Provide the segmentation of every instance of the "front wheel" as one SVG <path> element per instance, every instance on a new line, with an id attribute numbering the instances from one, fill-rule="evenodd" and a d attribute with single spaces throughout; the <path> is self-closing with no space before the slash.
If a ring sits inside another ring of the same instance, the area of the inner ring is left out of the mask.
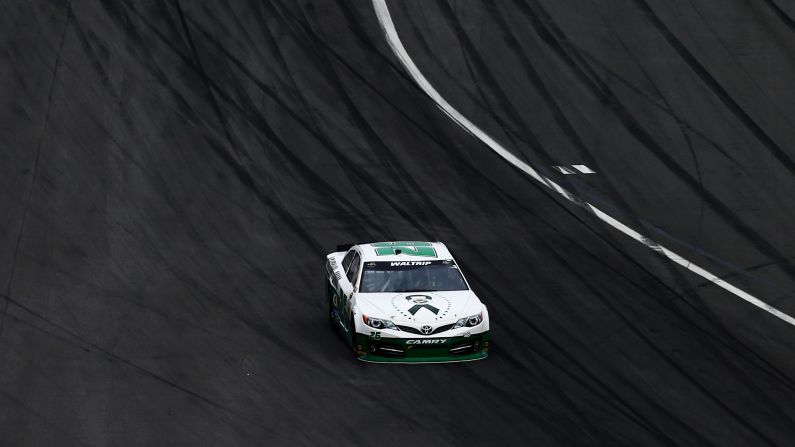
<path id="1" fill-rule="evenodd" d="M 356 350 L 356 339 L 355 324 L 354 315 L 355 314 L 351 313 L 349 323 L 349 332 L 351 344 L 351 348 L 354 354 L 354 355 L 358 357 L 358 354 Z"/>
<path id="2" fill-rule="evenodd" d="M 338 329 L 336 320 L 335 316 L 335 312 L 333 300 L 333 293 L 327 293 L 328 297 L 328 320 L 330 328 L 334 330 Z"/>

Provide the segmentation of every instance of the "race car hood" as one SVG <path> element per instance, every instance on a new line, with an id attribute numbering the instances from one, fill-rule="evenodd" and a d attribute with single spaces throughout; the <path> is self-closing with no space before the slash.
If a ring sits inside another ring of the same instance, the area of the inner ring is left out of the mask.
<path id="1" fill-rule="evenodd" d="M 356 302 L 359 310 L 369 317 L 388 319 L 396 323 L 430 324 L 458 320 L 481 312 L 482 304 L 474 293 L 468 289 L 463 291 L 425 292 L 399 293 L 361 293 L 356 295 Z"/>

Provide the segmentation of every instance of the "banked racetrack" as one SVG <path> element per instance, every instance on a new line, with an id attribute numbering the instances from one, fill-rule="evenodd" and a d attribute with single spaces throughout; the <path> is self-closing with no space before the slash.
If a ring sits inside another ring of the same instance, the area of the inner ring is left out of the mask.
<path id="1" fill-rule="evenodd" d="M 722 0 L 286 1 L 5 1 L 0 6 L 0 430 L 1 446 L 240 445 L 423 445 L 786 446 L 795 444 L 795 327 L 785 318 L 795 313 L 795 7 L 783 0 Z M 488 360 L 444 365 L 376 365 L 357 362 L 326 322 L 323 257 L 340 243 L 403 239 L 446 241 L 491 312 L 493 347 Z M 420 83 L 397 51 L 377 6 L 387 7 L 395 35 L 427 85 Z M 483 134 L 548 182 L 540 182 L 484 142 Z M 643 237 L 639 242 L 606 222 L 594 207 Z M 478 129 L 475 133 L 440 104 L 439 98 Z M 726 284 L 765 304 L 761 307 L 726 288 Z M 675 263 L 660 247 L 684 259 Z"/>

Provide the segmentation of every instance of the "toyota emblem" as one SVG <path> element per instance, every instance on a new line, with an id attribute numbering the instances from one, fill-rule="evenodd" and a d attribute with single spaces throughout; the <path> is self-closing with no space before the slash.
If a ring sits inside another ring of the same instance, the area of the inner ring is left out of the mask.
<path id="1" fill-rule="evenodd" d="M 420 328 L 420 332 L 425 335 L 430 335 L 433 330 L 433 328 L 432 327 L 428 325 L 425 325 Z"/>

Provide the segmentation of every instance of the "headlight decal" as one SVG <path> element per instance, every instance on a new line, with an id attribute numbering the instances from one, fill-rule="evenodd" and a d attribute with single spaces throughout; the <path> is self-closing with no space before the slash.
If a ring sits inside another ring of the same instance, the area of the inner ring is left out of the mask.
<path id="1" fill-rule="evenodd" d="M 366 325 L 375 329 L 385 329 L 400 330 L 394 324 L 391 320 L 382 319 L 369 317 L 363 314 L 362 316 L 363 320 Z"/>
<path id="2" fill-rule="evenodd" d="M 453 329 L 455 329 L 466 326 L 467 327 L 473 327 L 479 325 L 483 320 L 482 315 L 482 311 L 481 313 L 467 317 L 459 319 L 456 323 Z"/>

